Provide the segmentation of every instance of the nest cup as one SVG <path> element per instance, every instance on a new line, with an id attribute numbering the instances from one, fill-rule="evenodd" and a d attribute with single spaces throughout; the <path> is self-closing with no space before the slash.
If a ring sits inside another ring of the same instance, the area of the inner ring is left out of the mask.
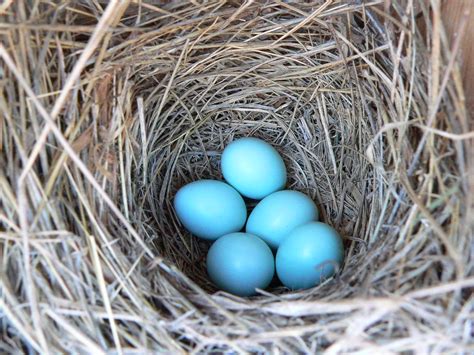
<path id="1" fill-rule="evenodd" d="M 4 351 L 187 352 L 271 352 L 423 351 L 427 352 L 462 351 L 472 345 L 469 306 L 473 301 L 468 289 L 474 286 L 471 208 L 472 140 L 455 54 L 456 44 L 447 42 L 437 5 L 393 0 L 388 7 L 378 2 L 307 3 L 231 2 L 144 4 L 82 2 L 70 5 L 13 3 L 6 13 L 6 32 L 0 54 L 4 61 L 0 154 L 2 289 L 0 320 Z M 182 185 L 203 178 L 222 179 L 219 163 L 223 148 L 236 138 L 254 136 L 271 143 L 281 153 L 288 170 L 288 188 L 304 192 L 317 203 L 322 220 L 336 228 L 345 241 L 345 262 L 336 277 L 310 290 L 291 292 L 277 284 L 253 297 L 241 298 L 216 290 L 206 275 L 205 259 L 209 244 L 190 235 L 179 223 L 173 209 L 173 196 Z"/>

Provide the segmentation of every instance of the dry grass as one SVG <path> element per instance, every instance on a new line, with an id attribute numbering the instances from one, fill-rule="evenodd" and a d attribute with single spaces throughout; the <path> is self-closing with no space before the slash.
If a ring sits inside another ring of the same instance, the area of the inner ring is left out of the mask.
<path id="1" fill-rule="evenodd" d="M 440 20 L 438 0 L 432 0 L 429 7 L 413 1 L 374 1 L 295 3 L 279 2 L 177 2 L 159 5 L 113 0 L 108 7 L 96 1 L 5 1 L 1 23 L 0 152 L 0 351 L 7 352 L 205 352 L 341 352 L 356 351 L 386 353 L 403 351 L 473 353 L 473 250 L 473 127 L 466 112 L 456 56 L 459 42 L 448 43 Z M 283 155 L 289 170 L 289 187 L 309 193 L 318 203 L 324 220 L 334 225 L 345 239 L 346 263 L 337 277 L 314 289 L 292 293 L 277 285 L 248 300 L 216 291 L 207 279 L 203 263 L 208 245 L 188 235 L 178 223 L 171 204 L 175 191 L 186 182 L 205 177 L 220 178 L 219 156 L 225 145 L 238 136 L 258 136 L 272 143 Z"/>

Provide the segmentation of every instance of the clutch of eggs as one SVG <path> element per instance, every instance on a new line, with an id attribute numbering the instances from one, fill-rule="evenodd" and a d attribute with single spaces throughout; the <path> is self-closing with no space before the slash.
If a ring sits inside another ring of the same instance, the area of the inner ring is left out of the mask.
<path id="1" fill-rule="evenodd" d="M 224 149 L 221 159 L 221 167 L 225 182 L 214 180 L 199 180 L 183 186 L 177 193 L 174 200 L 176 214 L 182 225 L 195 236 L 213 242 L 207 254 L 207 271 L 212 282 L 220 289 L 241 296 L 250 296 L 256 294 L 258 289 L 265 289 L 271 282 L 275 273 L 284 286 L 294 290 L 314 287 L 331 276 L 340 268 L 344 254 L 342 240 L 335 230 L 328 225 L 318 221 L 319 215 L 316 205 L 309 196 L 297 191 L 285 190 L 287 175 L 285 164 L 278 152 L 269 144 L 257 138 L 242 138 L 232 142 Z M 247 218 L 247 209 L 243 197 L 260 201 Z"/>

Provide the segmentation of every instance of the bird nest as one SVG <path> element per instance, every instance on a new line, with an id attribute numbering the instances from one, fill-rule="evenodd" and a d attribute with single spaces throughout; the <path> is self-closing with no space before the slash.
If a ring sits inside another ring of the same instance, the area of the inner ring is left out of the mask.
<path id="1" fill-rule="evenodd" d="M 468 290 L 474 286 L 472 228 L 472 139 L 456 57 L 460 40 L 449 43 L 443 29 L 438 2 L 384 1 L 318 1 L 314 3 L 257 1 L 149 2 L 109 1 L 47 2 L 5 2 L 2 9 L 0 152 L 1 351 L 12 352 L 204 352 L 272 352 L 287 353 L 369 351 L 461 352 L 472 347 L 472 297 Z M 253 297 L 241 298 L 217 290 L 206 276 L 205 259 L 209 244 L 192 236 L 179 224 L 172 206 L 173 196 L 182 185 L 201 178 L 222 179 L 219 166 L 222 149 L 236 137 L 256 136 L 272 144 L 284 158 L 288 171 L 288 188 L 307 193 L 317 203 L 322 220 L 335 227 L 345 243 L 345 263 L 335 277 L 312 289 L 292 292 L 277 284 Z"/>

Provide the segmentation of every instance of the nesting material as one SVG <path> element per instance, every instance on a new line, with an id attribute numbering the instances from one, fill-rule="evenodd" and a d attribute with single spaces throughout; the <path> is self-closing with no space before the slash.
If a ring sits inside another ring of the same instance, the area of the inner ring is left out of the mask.
<path id="1" fill-rule="evenodd" d="M 460 42 L 448 43 L 440 17 L 439 2 L 387 1 L 318 1 L 313 3 L 193 1 L 154 5 L 139 1 L 38 1 L 4 1 L 1 29 L 0 164 L 0 352 L 80 352 L 242 352 L 249 351 L 293 353 L 328 350 L 334 353 L 363 350 L 379 353 L 392 351 L 457 352 L 472 350 L 473 224 L 473 128 L 466 111 L 456 55 Z M 262 138 L 278 149 L 288 169 L 288 188 L 307 193 L 318 205 L 321 220 L 329 222 L 344 239 L 345 263 L 335 278 L 307 291 L 291 292 L 277 284 L 253 298 L 241 298 L 217 291 L 206 275 L 205 260 L 208 244 L 191 236 L 178 222 L 171 202 L 177 190 L 186 183 L 203 178 L 223 179 L 219 172 L 220 153 L 229 142 L 244 135 Z M 467 23 L 461 21 L 459 34 Z"/>

